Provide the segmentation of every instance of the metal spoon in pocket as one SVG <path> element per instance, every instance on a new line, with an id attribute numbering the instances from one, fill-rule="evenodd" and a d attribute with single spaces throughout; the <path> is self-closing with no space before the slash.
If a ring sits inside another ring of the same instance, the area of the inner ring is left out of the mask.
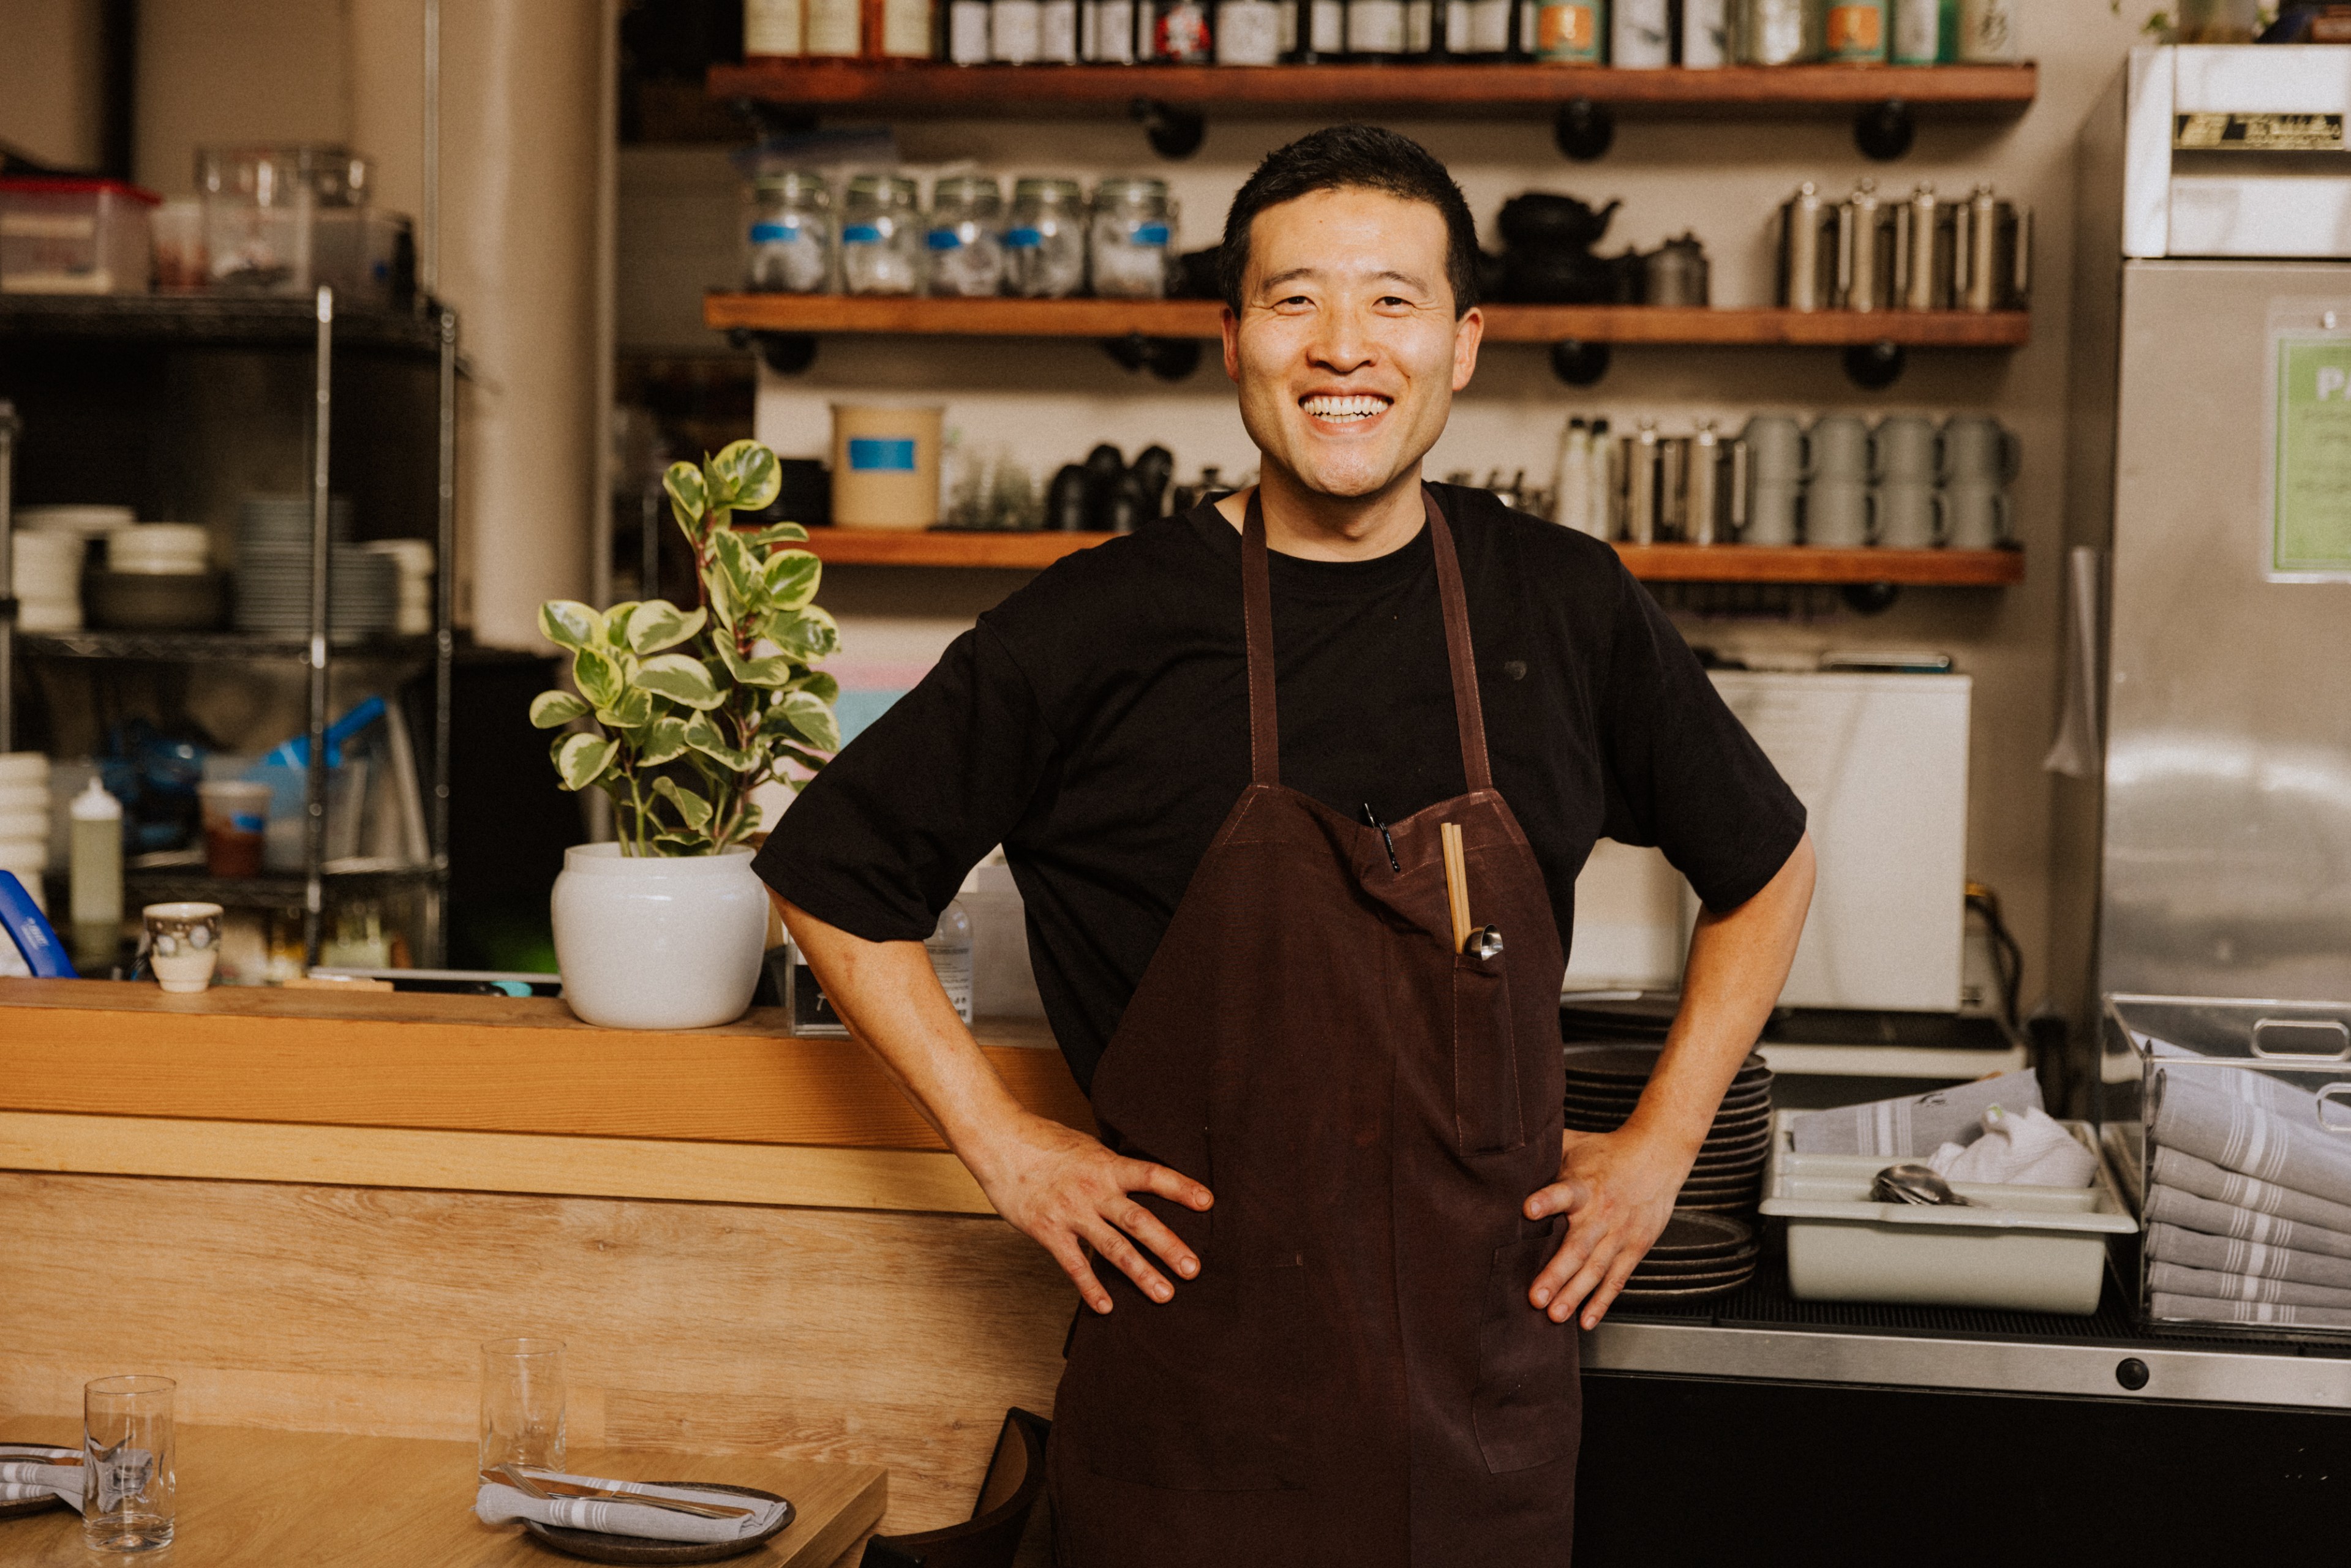
<path id="1" fill-rule="evenodd" d="M 1472 931 L 1465 946 L 1465 952 L 1482 961 L 1489 961 L 1500 956 L 1503 950 L 1503 938 L 1498 927 L 1489 925 Z"/>
<path id="2" fill-rule="evenodd" d="M 1872 1198 L 1878 1202 L 1896 1202 L 1917 1206 L 1978 1206 L 1975 1201 L 1956 1193 L 1942 1176 L 1925 1165 L 1907 1163 L 1895 1165 L 1878 1172 L 1872 1186 Z"/>

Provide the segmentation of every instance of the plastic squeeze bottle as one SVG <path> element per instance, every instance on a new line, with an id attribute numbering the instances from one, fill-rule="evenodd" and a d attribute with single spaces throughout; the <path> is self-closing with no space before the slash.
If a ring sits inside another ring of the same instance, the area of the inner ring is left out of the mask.
<path id="1" fill-rule="evenodd" d="M 97 951 L 110 955 L 118 939 L 123 913 L 122 806 L 94 777 L 70 804 L 69 909 L 76 956 Z"/>

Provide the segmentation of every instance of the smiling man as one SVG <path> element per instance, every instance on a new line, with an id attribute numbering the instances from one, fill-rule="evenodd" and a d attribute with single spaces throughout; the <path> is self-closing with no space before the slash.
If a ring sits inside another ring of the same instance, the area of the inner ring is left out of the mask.
<path id="1" fill-rule="evenodd" d="M 1081 1293 L 1050 1448 L 1057 1553 L 1066 1568 L 1338 1563 L 1353 1565 L 1567 1563 L 1580 1417 L 1575 1322 L 1594 1326 L 1666 1220 L 1720 1098 L 1779 993 L 1811 895 L 1803 814 L 1665 618 L 1604 545 L 1419 476 L 1479 355 L 1474 226 L 1457 186 L 1425 149 L 1384 130 L 1343 126 L 1270 154 L 1235 198 L 1222 246 L 1225 364 L 1262 462 L 1259 486 L 1064 560 L 994 611 L 804 792 L 757 862 L 831 998 L 968 1166 L 1000 1214 L 1050 1251 Z M 1579 870 L 1598 837 L 1661 846 L 1701 895 L 1680 1010 L 1639 1107 L 1618 1134 L 1564 1133 L 1558 1001 Z M 920 946 L 972 863 L 1000 841 L 1025 896 L 1033 967 L 1056 1038 L 1096 1112 L 1100 1139 L 1040 1118 L 1015 1102 L 952 1010 Z"/>

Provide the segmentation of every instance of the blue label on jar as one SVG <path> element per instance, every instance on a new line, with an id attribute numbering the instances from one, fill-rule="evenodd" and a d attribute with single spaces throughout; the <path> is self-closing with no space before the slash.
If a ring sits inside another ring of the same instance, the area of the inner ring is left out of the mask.
<path id="1" fill-rule="evenodd" d="M 865 224 L 845 225 L 841 235 L 843 245 L 869 245 L 881 243 L 883 237 L 881 229 L 876 225 Z"/>
<path id="2" fill-rule="evenodd" d="M 752 242 L 762 244 L 788 242 L 797 239 L 800 233 L 800 225 L 796 222 L 760 222 L 753 225 L 749 232 Z"/>
<path id="3" fill-rule="evenodd" d="M 1040 247 L 1043 236 L 1040 231 L 1032 227 L 1015 227 L 1006 233 L 1003 243 L 1009 248 L 1021 249 Z"/>
<path id="4" fill-rule="evenodd" d="M 957 248 L 964 243 L 958 231 L 952 227 L 931 228 L 925 235 L 926 246 L 933 251 L 945 251 Z"/>
<path id="5" fill-rule="evenodd" d="M 1132 232 L 1132 243 L 1142 246 L 1165 246 L 1170 242 L 1170 231 L 1166 224 L 1147 222 L 1136 225 Z"/>
<path id="6" fill-rule="evenodd" d="M 854 472 L 916 472 L 915 442 L 911 438 L 851 437 L 847 444 L 848 466 Z"/>

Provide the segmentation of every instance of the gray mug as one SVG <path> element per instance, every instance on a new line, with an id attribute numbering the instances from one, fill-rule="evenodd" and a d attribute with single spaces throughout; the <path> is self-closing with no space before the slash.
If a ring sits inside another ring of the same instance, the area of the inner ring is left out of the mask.
<path id="1" fill-rule="evenodd" d="M 1869 486 L 1857 480 L 1840 478 L 1815 478 L 1807 488 L 1804 506 L 1804 542 L 1811 547 L 1840 549 L 1860 548 L 1870 544 L 1873 531 L 1874 496 Z"/>
<path id="2" fill-rule="evenodd" d="M 1942 493 L 1946 547 L 1957 549 L 1983 549 L 1998 548 L 2009 539 L 2011 533 L 2010 498 L 1998 486 L 1978 482 L 1960 482 L 1946 485 Z"/>
<path id="3" fill-rule="evenodd" d="M 1866 483 L 1874 470 L 1872 437 L 1868 425 L 1859 417 L 1847 414 L 1829 414 L 1817 420 L 1809 433 L 1812 477 Z"/>
<path id="4" fill-rule="evenodd" d="M 1890 479 L 1881 483 L 1876 491 L 1876 544 L 1889 549 L 1929 549 L 1940 544 L 1943 531 L 1942 497 L 1930 480 Z"/>
<path id="5" fill-rule="evenodd" d="M 1942 477 L 1947 485 L 1974 483 L 2000 486 L 2014 482 L 2021 465 L 2021 448 L 2016 436 L 1988 416 L 1964 416 L 1952 418 L 1943 428 Z"/>
<path id="6" fill-rule="evenodd" d="M 1745 520 L 1740 538 L 1742 544 L 1766 546 L 1792 546 L 1797 543 L 1803 486 L 1800 483 L 1758 479 L 1750 486 Z"/>
<path id="7" fill-rule="evenodd" d="M 1804 431 L 1794 418 L 1774 415 L 1759 415 L 1750 419 L 1740 437 L 1749 454 L 1750 471 L 1756 481 L 1778 484 L 1799 483 L 1808 473 L 1810 452 Z"/>
<path id="8" fill-rule="evenodd" d="M 1941 470 L 1941 445 L 1938 429 L 1931 420 L 1918 415 L 1895 415 L 1882 420 L 1875 432 L 1877 479 L 1934 485 Z"/>

